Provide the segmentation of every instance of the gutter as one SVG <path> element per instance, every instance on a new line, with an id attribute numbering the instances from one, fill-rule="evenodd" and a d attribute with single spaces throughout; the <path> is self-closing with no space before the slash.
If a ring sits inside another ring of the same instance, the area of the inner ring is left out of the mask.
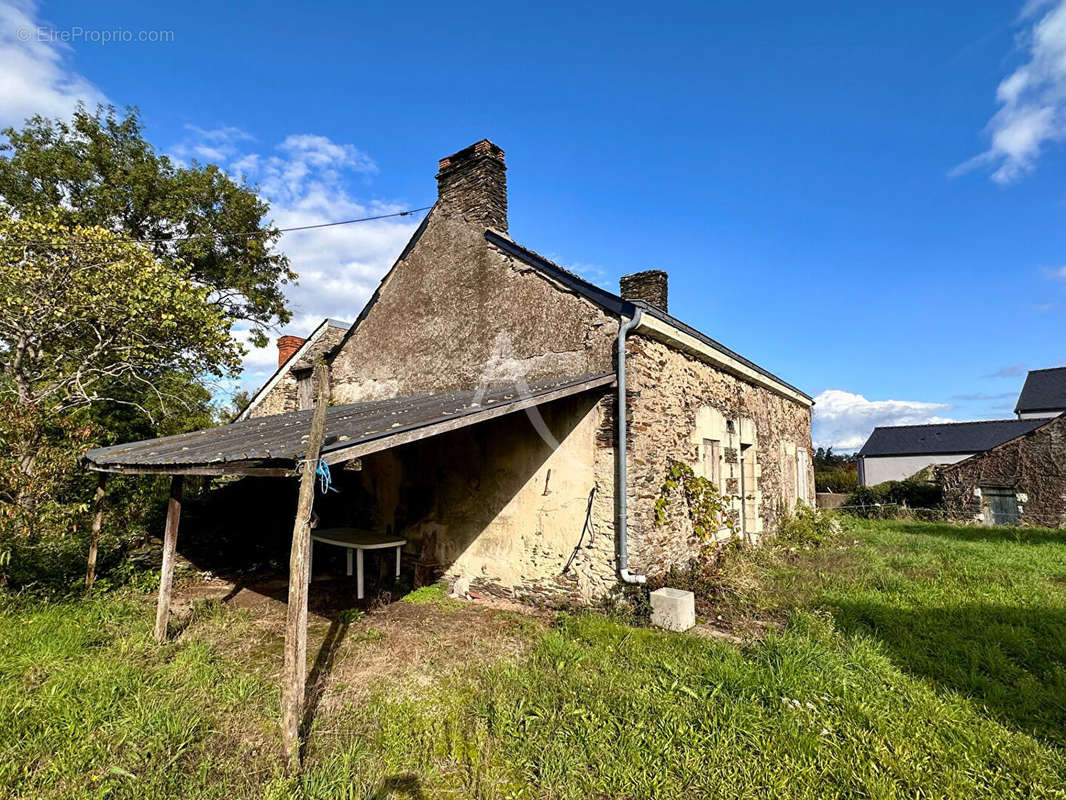
<path id="1" fill-rule="evenodd" d="M 616 411 L 617 433 L 616 462 L 616 487 L 618 522 L 617 528 L 618 574 L 623 582 L 629 584 L 644 584 L 647 580 L 645 575 L 631 573 L 628 568 L 627 481 L 627 408 L 626 385 L 626 338 L 629 332 L 641 324 L 642 310 L 636 307 L 633 317 L 619 326 L 617 344 L 617 396 Z"/>

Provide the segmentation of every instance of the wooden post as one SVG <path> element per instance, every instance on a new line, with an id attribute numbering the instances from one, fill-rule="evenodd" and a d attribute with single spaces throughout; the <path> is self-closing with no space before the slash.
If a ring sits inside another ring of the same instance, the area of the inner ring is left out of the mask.
<path id="1" fill-rule="evenodd" d="M 161 643 L 166 640 L 173 577 L 177 535 L 181 512 L 183 476 L 177 475 L 172 477 L 166 524 L 164 535 L 162 561 L 155 630 L 155 639 Z"/>
<path id="2" fill-rule="evenodd" d="M 104 492 L 106 480 L 106 473 L 101 471 L 98 475 L 98 483 L 94 503 L 95 511 L 91 531 L 91 536 L 87 564 L 87 569 L 85 583 L 86 592 L 91 591 L 94 581 L 98 550 L 99 537 L 102 525 Z"/>
<path id="3" fill-rule="evenodd" d="M 310 538 L 310 522 L 313 506 L 317 466 L 324 437 L 330 391 L 328 367 L 320 363 L 314 369 L 314 382 L 317 395 L 301 473 L 298 504 L 291 545 L 287 618 L 282 696 L 282 726 L 283 742 L 289 768 L 294 771 L 300 768 L 299 726 L 301 721 L 306 685 L 306 648 Z"/>

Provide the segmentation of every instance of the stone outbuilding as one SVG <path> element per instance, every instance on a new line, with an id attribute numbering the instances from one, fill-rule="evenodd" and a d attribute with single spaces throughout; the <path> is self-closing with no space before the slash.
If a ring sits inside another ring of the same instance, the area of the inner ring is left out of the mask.
<path id="1" fill-rule="evenodd" d="M 1066 527 L 1066 414 L 1043 419 L 1037 427 L 995 447 L 958 463 L 940 468 L 939 480 L 944 492 L 944 502 L 948 509 L 988 525 L 1024 524 L 1059 528 Z"/>
<path id="2" fill-rule="evenodd" d="M 289 335 L 279 337 L 277 341 L 278 357 L 278 368 L 255 393 L 237 417 L 237 421 L 292 411 L 309 409 L 313 406 L 309 378 L 315 361 L 322 358 L 340 342 L 349 327 L 346 323 L 332 319 L 326 319 L 306 338 Z"/>
<path id="3" fill-rule="evenodd" d="M 622 278 L 620 295 L 602 289 L 515 242 L 508 229 L 505 155 L 498 145 L 483 140 L 439 162 L 437 201 L 353 324 L 342 332 L 327 321 L 297 349 L 234 424 L 194 434 L 94 451 L 86 456 L 95 470 L 183 474 L 293 475 L 310 418 L 310 363 L 320 351 L 329 365 L 331 393 L 322 458 L 333 470 L 340 493 L 321 505 L 322 525 L 353 525 L 404 539 L 403 567 L 441 574 L 466 586 L 514 597 L 588 601 L 692 559 L 708 537 L 698 535 L 682 496 L 666 497 L 665 486 L 679 463 L 714 483 L 726 497 L 739 534 L 751 540 L 773 532 L 786 510 L 813 497 L 811 396 L 668 313 L 667 274 L 657 270 Z"/>

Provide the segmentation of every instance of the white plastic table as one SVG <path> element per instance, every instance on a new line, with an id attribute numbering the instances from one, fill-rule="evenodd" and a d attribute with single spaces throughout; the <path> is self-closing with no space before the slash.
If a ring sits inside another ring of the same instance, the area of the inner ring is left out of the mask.
<path id="1" fill-rule="evenodd" d="M 351 577 L 353 570 L 353 550 L 355 554 L 357 589 L 357 599 L 364 599 L 364 551 L 389 548 L 396 548 L 396 557 L 395 576 L 399 578 L 401 566 L 401 552 L 406 543 L 405 539 L 389 534 L 378 533 L 354 528 L 333 528 L 331 529 L 312 529 L 311 534 L 312 542 L 320 542 L 345 548 L 347 552 L 347 575 Z"/>

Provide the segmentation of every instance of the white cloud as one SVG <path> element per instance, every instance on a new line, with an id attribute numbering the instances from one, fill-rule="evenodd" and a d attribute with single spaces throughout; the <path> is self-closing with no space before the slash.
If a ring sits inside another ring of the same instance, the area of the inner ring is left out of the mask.
<path id="1" fill-rule="evenodd" d="M 993 167 L 992 178 L 999 183 L 1010 183 L 1032 170 L 1045 144 L 1066 138 L 1066 0 L 1032 0 L 1023 8 L 1022 17 L 1030 26 L 1025 35 L 1028 61 L 999 83 L 996 94 L 1000 107 L 988 124 L 987 131 L 991 138 L 991 145 L 988 150 L 952 170 L 952 176 L 983 166 Z"/>
<path id="2" fill-rule="evenodd" d="M 279 228 L 290 228 L 392 213 L 411 207 L 406 203 L 357 197 L 350 186 L 377 172 L 375 161 L 356 147 L 314 134 L 291 134 L 269 152 L 246 152 L 245 147 L 253 138 L 239 129 L 230 127 L 206 130 L 189 126 L 190 137 L 171 150 L 179 158 L 214 151 L 210 160 L 236 176 L 245 176 L 270 203 L 270 218 Z M 277 335 L 307 336 L 326 316 L 348 322 L 357 316 L 418 225 L 421 215 L 286 233 L 278 244 L 299 276 L 299 284 L 285 288 L 293 318 Z M 277 368 L 276 338 L 265 348 L 249 348 L 241 383 L 243 388 L 255 388 Z M 247 347 L 249 332 L 241 329 L 234 334 Z"/>
<path id="3" fill-rule="evenodd" d="M 90 107 L 107 102 L 106 95 L 88 80 L 71 69 L 68 62 L 70 48 L 65 44 L 49 41 L 47 36 L 39 37 L 38 32 L 47 33 L 47 25 L 37 18 L 37 4 L 29 0 L 8 0 L 0 3 L 0 87 L 0 125 L 21 125 L 27 117 L 38 114 L 50 117 L 68 118 L 80 100 Z"/>
<path id="4" fill-rule="evenodd" d="M 862 446 L 874 428 L 878 426 L 937 423 L 954 421 L 938 414 L 951 408 L 948 404 L 917 401 L 905 401 L 893 400 L 871 401 L 860 395 L 837 389 L 825 390 L 815 398 L 813 429 L 813 438 L 816 446 L 832 447 L 838 450 L 856 449 Z"/>

